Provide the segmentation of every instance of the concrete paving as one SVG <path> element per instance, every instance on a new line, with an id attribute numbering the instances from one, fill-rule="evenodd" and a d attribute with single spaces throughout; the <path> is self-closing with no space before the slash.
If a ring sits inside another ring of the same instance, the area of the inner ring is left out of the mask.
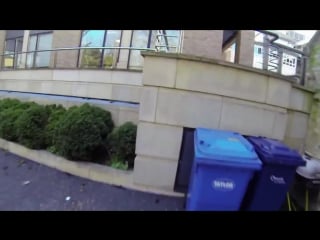
<path id="1" fill-rule="evenodd" d="M 184 210 L 184 199 L 180 197 L 172 197 L 153 194 L 130 190 L 92 181 L 68 174 L 59 171 L 20 157 L 4 151 L 0 149 L 0 210 L 5 211 L 175 211 Z"/>

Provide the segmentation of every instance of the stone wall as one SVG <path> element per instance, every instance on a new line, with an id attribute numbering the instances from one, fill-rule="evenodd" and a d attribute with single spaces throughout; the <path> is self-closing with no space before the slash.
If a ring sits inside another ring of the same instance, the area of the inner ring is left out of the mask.
<path id="1" fill-rule="evenodd" d="M 184 127 L 196 128 L 201 127 L 238 131 L 243 134 L 264 136 L 286 141 L 292 146 L 300 150 L 301 144 L 305 138 L 308 117 L 310 110 L 313 91 L 295 86 L 287 78 L 271 73 L 243 66 L 225 63 L 221 61 L 185 55 L 144 53 L 145 63 L 143 73 L 143 86 L 140 104 L 139 121 L 136 148 L 136 159 L 134 173 L 134 180 L 136 184 L 147 185 L 167 190 L 173 190 L 179 158 L 183 131 Z"/>

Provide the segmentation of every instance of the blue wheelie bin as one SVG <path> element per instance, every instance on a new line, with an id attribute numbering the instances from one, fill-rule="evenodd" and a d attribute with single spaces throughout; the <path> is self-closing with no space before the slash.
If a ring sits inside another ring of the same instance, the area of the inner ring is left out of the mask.
<path id="1" fill-rule="evenodd" d="M 207 210 L 212 211 L 234 211 L 239 210 L 242 200 L 247 188 L 248 183 L 256 170 L 261 170 L 262 164 L 254 150 L 253 146 L 241 135 L 238 133 L 227 131 L 197 128 L 194 135 L 194 140 L 195 156 L 192 167 L 187 197 L 186 210 L 192 211 L 193 210 L 203 211 Z"/>
<path id="2" fill-rule="evenodd" d="M 305 162 L 300 154 L 296 151 L 290 148 L 281 142 L 277 140 L 261 137 L 247 136 L 246 138 L 251 142 L 263 164 L 262 170 L 256 173 L 248 188 L 243 204 L 243 210 L 252 211 L 276 211 L 280 210 L 283 203 L 285 201 L 286 195 L 290 187 L 293 182 L 297 167 L 306 165 Z"/>

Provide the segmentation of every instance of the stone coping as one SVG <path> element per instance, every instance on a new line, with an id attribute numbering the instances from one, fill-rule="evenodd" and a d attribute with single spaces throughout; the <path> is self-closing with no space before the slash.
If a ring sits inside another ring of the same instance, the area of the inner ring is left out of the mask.
<path id="1" fill-rule="evenodd" d="M 33 71 L 48 70 L 52 70 L 50 71 L 59 70 L 77 70 L 82 71 L 80 70 L 98 71 L 118 71 L 135 72 L 140 73 L 144 70 L 140 69 L 133 69 L 115 68 L 106 69 L 96 68 L 75 68 L 77 67 L 71 68 L 73 67 L 67 68 L 63 68 L 59 67 L 53 68 L 54 67 L 51 67 L 47 68 L 26 68 L 8 69 L 1 69 L 0 72 L 5 72 L 24 71 L 30 71 L 35 70 Z"/>
<path id="2" fill-rule="evenodd" d="M 236 64 L 221 60 L 211 58 L 201 57 L 200 56 L 176 53 L 152 52 L 148 51 L 141 51 L 141 55 L 144 57 L 146 56 L 161 57 L 179 59 L 184 60 L 195 61 L 205 63 L 220 65 L 225 67 L 229 67 L 241 70 L 247 71 L 264 75 L 275 78 L 284 80 L 296 85 L 293 80 L 289 77 L 267 71 L 262 70 L 247 66 L 239 64 Z M 301 87 L 302 89 L 313 92 L 312 90 L 306 87 Z"/>

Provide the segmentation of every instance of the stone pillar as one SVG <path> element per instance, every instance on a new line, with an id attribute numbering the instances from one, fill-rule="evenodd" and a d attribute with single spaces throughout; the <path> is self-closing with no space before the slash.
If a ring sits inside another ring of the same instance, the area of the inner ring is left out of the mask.
<path id="1" fill-rule="evenodd" d="M 53 39 L 52 48 L 54 48 L 78 47 L 80 46 L 81 36 L 81 30 L 54 30 L 53 35 Z M 77 66 L 79 54 L 80 50 L 63 50 L 65 51 L 52 52 L 52 58 L 51 58 L 53 66 L 57 68 L 76 68 Z"/>
<path id="2" fill-rule="evenodd" d="M 182 45 L 182 53 L 210 58 L 219 59 L 223 59 L 222 48 L 223 34 L 223 30 L 185 30 L 183 34 Z"/>
<path id="3" fill-rule="evenodd" d="M 251 30 L 240 30 L 242 31 L 238 31 L 236 43 L 235 63 L 236 63 L 252 67 L 253 65 L 254 48 L 254 44 L 255 32 Z"/>
<path id="4" fill-rule="evenodd" d="M 134 170 L 134 184 L 170 191 L 173 191 L 176 175 L 182 139 L 183 127 L 172 124 L 166 124 L 156 121 L 156 107 L 158 103 L 158 97 L 160 90 L 159 86 L 167 87 L 174 86 L 176 71 L 176 59 L 169 59 L 150 57 L 144 57 L 145 65 L 144 63 L 143 85 L 142 95 L 140 99 L 140 105 L 139 120 L 136 143 L 136 155 Z"/>
<path id="5" fill-rule="evenodd" d="M 23 43 L 22 48 L 22 52 L 24 52 L 28 51 L 28 44 L 29 40 L 30 30 L 24 30 Z M 16 67 L 21 68 L 25 68 L 26 66 L 26 62 L 27 54 L 25 53 L 23 54 L 21 54 L 20 62 L 18 62 L 18 66 Z"/>
<path id="6" fill-rule="evenodd" d="M 0 54 L 4 54 L 5 41 L 6 31 L 7 30 L 0 30 Z M 0 56 L 0 62 L 2 68 L 3 65 L 3 58 L 4 57 Z"/>

